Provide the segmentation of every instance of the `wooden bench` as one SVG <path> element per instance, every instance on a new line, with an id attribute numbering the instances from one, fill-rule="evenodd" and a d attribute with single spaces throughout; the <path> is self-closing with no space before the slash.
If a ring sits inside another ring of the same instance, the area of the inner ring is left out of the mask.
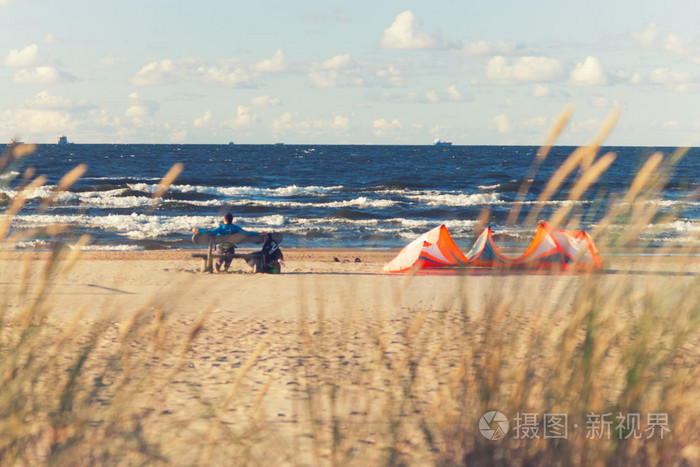
<path id="1" fill-rule="evenodd" d="M 228 243 L 233 244 L 246 243 L 263 244 L 267 235 L 256 235 L 252 236 L 241 233 L 226 235 L 209 235 L 202 233 L 195 233 L 192 238 L 193 243 L 200 245 L 207 245 L 208 249 L 206 253 L 193 253 L 192 257 L 197 258 L 201 258 L 203 262 L 201 272 L 213 272 L 213 260 L 216 258 L 230 258 L 234 259 L 239 258 L 247 260 L 261 257 L 261 252 L 236 253 L 228 255 L 218 253 L 214 253 L 214 246 L 220 243 Z M 279 243 L 282 239 L 282 233 L 272 233 L 272 238 Z M 253 267 L 253 272 L 258 272 L 258 261 Z"/>
<path id="2" fill-rule="evenodd" d="M 192 256 L 194 258 L 198 258 L 202 259 L 202 263 L 201 272 L 213 272 L 213 260 L 218 258 L 239 259 L 243 259 L 246 261 L 251 260 L 249 259 L 259 258 L 261 254 L 260 252 L 252 252 L 250 253 L 236 253 L 227 255 L 223 254 L 213 253 L 193 253 Z M 254 273 L 256 268 L 254 267 Z"/>

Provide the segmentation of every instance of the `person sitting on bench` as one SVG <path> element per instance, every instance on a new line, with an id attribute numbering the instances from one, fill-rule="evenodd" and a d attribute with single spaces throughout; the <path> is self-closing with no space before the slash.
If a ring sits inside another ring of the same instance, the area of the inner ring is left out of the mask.
<path id="1" fill-rule="evenodd" d="M 238 233 L 242 233 L 249 236 L 257 236 L 261 233 L 248 231 L 237 225 L 232 223 L 233 219 L 233 215 L 229 212 L 224 217 L 224 223 L 214 229 L 209 230 L 195 227 L 191 230 L 195 233 L 203 233 L 209 235 L 225 235 Z M 218 274 L 223 265 L 223 270 L 227 271 L 232 261 L 232 258 L 220 257 L 216 259 L 216 261 L 214 272 Z M 226 243 L 217 244 L 217 248 L 223 255 L 233 255 L 235 252 L 235 245 Z"/>

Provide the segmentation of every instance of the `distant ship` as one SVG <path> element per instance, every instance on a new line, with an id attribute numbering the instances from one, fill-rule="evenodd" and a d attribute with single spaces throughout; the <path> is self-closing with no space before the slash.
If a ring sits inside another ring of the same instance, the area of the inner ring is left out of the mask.
<path id="1" fill-rule="evenodd" d="M 73 144 L 68 142 L 67 136 L 63 135 L 60 135 L 58 138 L 57 144 L 62 145 Z"/>
<path id="2" fill-rule="evenodd" d="M 435 139 L 433 143 L 433 145 L 438 146 L 451 146 L 453 142 L 449 141 L 443 141 L 439 139 Z"/>
<path id="3" fill-rule="evenodd" d="M 25 144 L 21 141 L 18 141 L 14 138 L 12 138 L 9 144 L 11 146 Z"/>

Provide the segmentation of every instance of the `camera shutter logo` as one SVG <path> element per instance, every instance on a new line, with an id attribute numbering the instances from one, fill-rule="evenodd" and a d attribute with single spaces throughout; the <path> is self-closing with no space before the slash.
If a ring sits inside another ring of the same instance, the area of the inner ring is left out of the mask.
<path id="1" fill-rule="evenodd" d="M 490 411 L 483 414 L 479 422 L 479 428 L 482 435 L 489 440 L 499 440 L 505 437 L 509 428 L 509 423 L 507 418 L 503 413 L 496 411 Z"/>

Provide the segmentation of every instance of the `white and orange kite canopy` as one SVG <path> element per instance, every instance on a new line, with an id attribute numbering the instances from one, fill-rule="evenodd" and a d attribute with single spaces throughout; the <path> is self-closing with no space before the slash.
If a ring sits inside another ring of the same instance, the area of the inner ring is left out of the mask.
<path id="1" fill-rule="evenodd" d="M 442 225 L 422 235 L 401 250 L 393 260 L 384 266 L 384 272 L 403 272 L 416 268 L 441 268 L 471 267 L 597 270 L 602 269 L 602 263 L 592 238 L 587 232 L 579 230 L 569 231 L 554 228 L 545 221 L 538 226 L 533 239 L 526 251 L 520 256 L 513 258 L 503 255 L 494 244 L 491 226 L 483 230 L 475 242 L 473 247 L 466 255 L 461 252 L 451 237 L 446 227 Z"/>

